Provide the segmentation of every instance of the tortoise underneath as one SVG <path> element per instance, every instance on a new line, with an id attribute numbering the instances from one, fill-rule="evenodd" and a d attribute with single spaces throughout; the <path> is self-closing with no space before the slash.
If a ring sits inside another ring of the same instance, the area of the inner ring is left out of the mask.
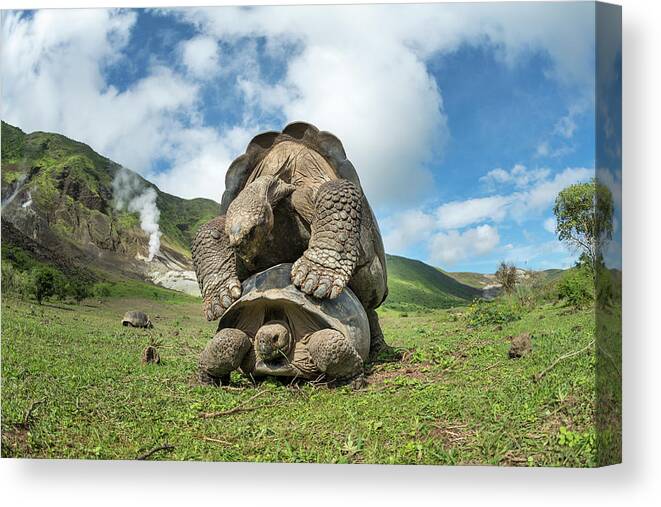
<path id="1" fill-rule="evenodd" d="M 330 379 L 350 379 L 361 375 L 370 350 L 370 331 L 368 317 L 361 303 L 351 289 L 346 289 L 335 298 L 319 300 L 303 293 L 291 281 L 291 263 L 280 264 L 252 276 L 243 282 L 242 296 L 227 309 L 220 321 L 217 333 L 200 355 L 199 362 L 200 380 L 205 383 L 228 384 L 230 372 L 238 369 L 246 375 L 293 377 L 312 379 L 323 377 Z"/>

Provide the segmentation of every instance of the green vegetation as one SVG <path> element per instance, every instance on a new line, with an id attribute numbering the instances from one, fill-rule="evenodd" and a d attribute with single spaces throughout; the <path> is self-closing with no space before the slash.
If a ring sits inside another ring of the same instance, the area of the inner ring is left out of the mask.
<path id="1" fill-rule="evenodd" d="M 389 294 L 385 304 L 387 308 L 403 311 L 415 311 L 427 308 L 448 308 L 463 305 L 475 298 L 481 296 L 481 290 L 463 284 L 442 272 L 422 262 L 391 255 L 386 256 L 388 272 Z"/>
<path id="2" fill-rule="evenodd" d="M 155 454 L 149 459 L 365 463 L 490 464 L 530 466 L 590 466 L 595 464 L 594 405 L 594 353 L 592 349 L 561 362 L 536 383 L 532 378 L 564 353 L 587 346 L 593 338 L 594 316 L 589 310 L 567 313 L 561 306 L 541 305 L 496 331 L 492 325 L 473 326 L 455 310 L 432 309 L 402 318 L 397 310 L 380 310 L 386 340 L 404 351 L 402 362 L 375 364 L 369 372 L 366 390 L 264 381 L 256 386 L 234 373 L 230 389 L 199 386 L 195 379 L 197 355 L 214 331 L 215 324 L 204 322 L 197 301 L 190 298 L 175 306 L 150 299 L 112 298 L 100 305 L 93 301 L 80 305 L 39 306 L 3 296 L 2 385 L 2 456 L 52 458 L 131 459 L 165 443 L 175 448 Z M 518 360 L 507 360 L 508 336 L 523 332 L 533 333 L 533 354 Z M 151 314 L 154 330 L 123 328 L 119 322 L 124 311 L 139 308 Z M 160 365 L 140 365 L 141 352 L 148 344 L 159 343 Z M 228 410 L 238 406 L 255 410 L 202 419 L 201 414 Z"/>
<path id="3" fill-rule="evenodd" d="M 582 256 L 593 271 L 600 260 L 602 246 L 604 241 L 612 239 L 614 203 L 610 190 L 604 185 L 598 182 L 593 178 L 590 182 L 570 185 L 559 193 L 556 199 L 553 211 L 557 220 L 556 230 L 559 240 L 581 252 Z"/>

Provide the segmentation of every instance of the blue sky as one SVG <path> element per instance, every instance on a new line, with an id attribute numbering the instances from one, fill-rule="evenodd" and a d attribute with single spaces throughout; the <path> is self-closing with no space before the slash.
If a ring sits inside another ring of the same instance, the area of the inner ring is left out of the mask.
<path id="1" fill-rule="evenodd" d="M 568 267 L 576 256 L 562 248 L 554 237 L 551 211 L 555 194 L 565 186 L 594 175 L 594 7 L 590 4 L 473 4 L 188 9 L 178 10 L 70 10 L 4 14 L 2 22 L 3 118 L 27 131 L 57 131 L 79 140 L 155 182 L 162 190 L 188 198 L 202 196 L 220 200 L 225 172 L 231 160 L 242 153 L 250 137 L 263 130 L 281 128 L 291 120 L 306 120 L 341 137 L 379 220 L 388 252 L 416 258 L 453 271 L 493 272 L 502 258 L 530 268 Z"/>

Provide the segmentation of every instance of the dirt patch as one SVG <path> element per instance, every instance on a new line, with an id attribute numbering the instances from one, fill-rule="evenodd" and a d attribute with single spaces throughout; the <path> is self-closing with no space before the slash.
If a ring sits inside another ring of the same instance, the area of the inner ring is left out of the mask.
<path id="1" fill-rule="evenodd" d="M 3 429 L 2 433 L 1 454 L 3 458 L 18 457 L 28 455 L 30 450 L 29 437 L 29 428 L 21 424 L 19 424 L 7 429 Z"/>

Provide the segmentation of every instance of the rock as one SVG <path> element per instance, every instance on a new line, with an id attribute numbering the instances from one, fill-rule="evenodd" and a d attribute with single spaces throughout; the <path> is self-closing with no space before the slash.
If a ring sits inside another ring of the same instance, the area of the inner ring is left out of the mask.
<path id="1" fill-rule="evenodd" d="M 150 345 L 146 347 L 143 351 L 141 360 L 143 364 L 160 364 L 160 356 L 156 348 Z"/>
<path id="2" fill-rule="evenodd" d="M 511 344 L 510 349 L 508 354 L 510 358 L 520 358 L 532 352 L 532 346 L 531 337 L 529 333 L 524 333 L 517 336 L 511 338 Z"/>

